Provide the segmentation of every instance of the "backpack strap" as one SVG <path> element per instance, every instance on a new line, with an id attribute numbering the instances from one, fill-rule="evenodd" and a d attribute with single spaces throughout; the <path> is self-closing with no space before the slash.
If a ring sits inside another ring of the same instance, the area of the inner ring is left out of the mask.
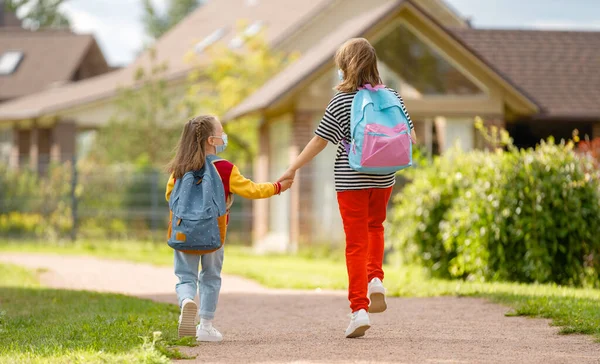
<path id="1" fill-rule="evenodd" d="M 349 142 L 344 138 L 341 141 L 341 142 L 344 147 L 347 154 L 349 155 L 350 151 L 350 147 L 351 147 Z"/>
<path id="2" fill-rule="evenodd" d="M 385 85 L 381 84 L 373 86 L 370 84 L 366 84 L 361 87 L 357 88 L 360 90 L 364 90 L 365 89 L 373 92 L 377 91 L 381 89 L 385 89 L 386 87 Z"/>

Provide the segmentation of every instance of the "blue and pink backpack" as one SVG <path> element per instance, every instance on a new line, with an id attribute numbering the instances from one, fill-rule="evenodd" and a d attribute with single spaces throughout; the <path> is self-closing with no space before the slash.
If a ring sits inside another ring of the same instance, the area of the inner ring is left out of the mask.
<path id="1" fill-rule="evenodd" d="M 350 129 L 351 141 L 342 141 L 349 156 L 350 167 L 358 172 L 381 175 L 393 173 L 406 168 L 412 166 L 412 139 L 409 121 L 397 96 L 383 85 L 372 86 L 368 84 L 359 89 L 352 102 L 350 121 Z"/>

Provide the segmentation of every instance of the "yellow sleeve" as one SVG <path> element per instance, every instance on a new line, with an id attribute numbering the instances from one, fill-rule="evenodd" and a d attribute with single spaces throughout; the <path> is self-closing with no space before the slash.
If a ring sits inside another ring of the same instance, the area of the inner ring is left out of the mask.
<path id="1" fill-rule="evenodd" d="M 272 183 L 256 183 L 246 178 L 241 174 L 236 166 L 233 166 L 230 177 L 230 192 L 245 198 L 254 199 L 262 199 L 272 197 L 275 193 L 275 185 Z"/>
<path id="2" fill-rule="evenodd" d="M 175 181 L 173 174 L 170 175 L 166 188 L 166 192 L 165 196 L 167 201 L 169 201 L 170 197 L 170 195 L 174 187 Z"/>

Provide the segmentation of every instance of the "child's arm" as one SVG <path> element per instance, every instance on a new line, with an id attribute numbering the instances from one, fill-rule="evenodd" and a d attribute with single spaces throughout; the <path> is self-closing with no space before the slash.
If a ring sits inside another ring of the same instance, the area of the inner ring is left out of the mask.
<path id="1" fill-rule="evenodd" d="M 167 201 L 169 201 L 170 197 L 170 195 L 174 187 L 175 181 L 173 174 L 170 175 L 166 188 L 166 192 L 165 196 Z"/>
<path id="2" fill-rule="evenodd" d="M 274 195 L 284 191 L 289 188 L 288 184 L 276 183 L 256 183 L 246 178 L 241 174 L 236 166 L 233 166 L 230 177 L 229 183 L 231 192 L 245 198 L 254 199 L 262 199 L 271 197 Z"/>

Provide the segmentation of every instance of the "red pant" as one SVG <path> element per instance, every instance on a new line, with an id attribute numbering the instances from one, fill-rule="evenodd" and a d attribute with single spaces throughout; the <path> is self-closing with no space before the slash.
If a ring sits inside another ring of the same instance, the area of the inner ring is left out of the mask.
<path id="1" fill-rule="evenodd" d="M 362 309 L 368 310 L 369 300 L 367 296 L 368 282 L 374 278 L 384 279 L 384 273 L 382 268 L 384 249 L 384 230 L 383 223 L 386 219 L 387 205 L 391 195 L 392 187 L 381 189 L 376 188 L 352 191 L 337 192 L 338 202 L 346 236 L 346 261 L 349 280 L 349 299 L 352 312 Z"/>

